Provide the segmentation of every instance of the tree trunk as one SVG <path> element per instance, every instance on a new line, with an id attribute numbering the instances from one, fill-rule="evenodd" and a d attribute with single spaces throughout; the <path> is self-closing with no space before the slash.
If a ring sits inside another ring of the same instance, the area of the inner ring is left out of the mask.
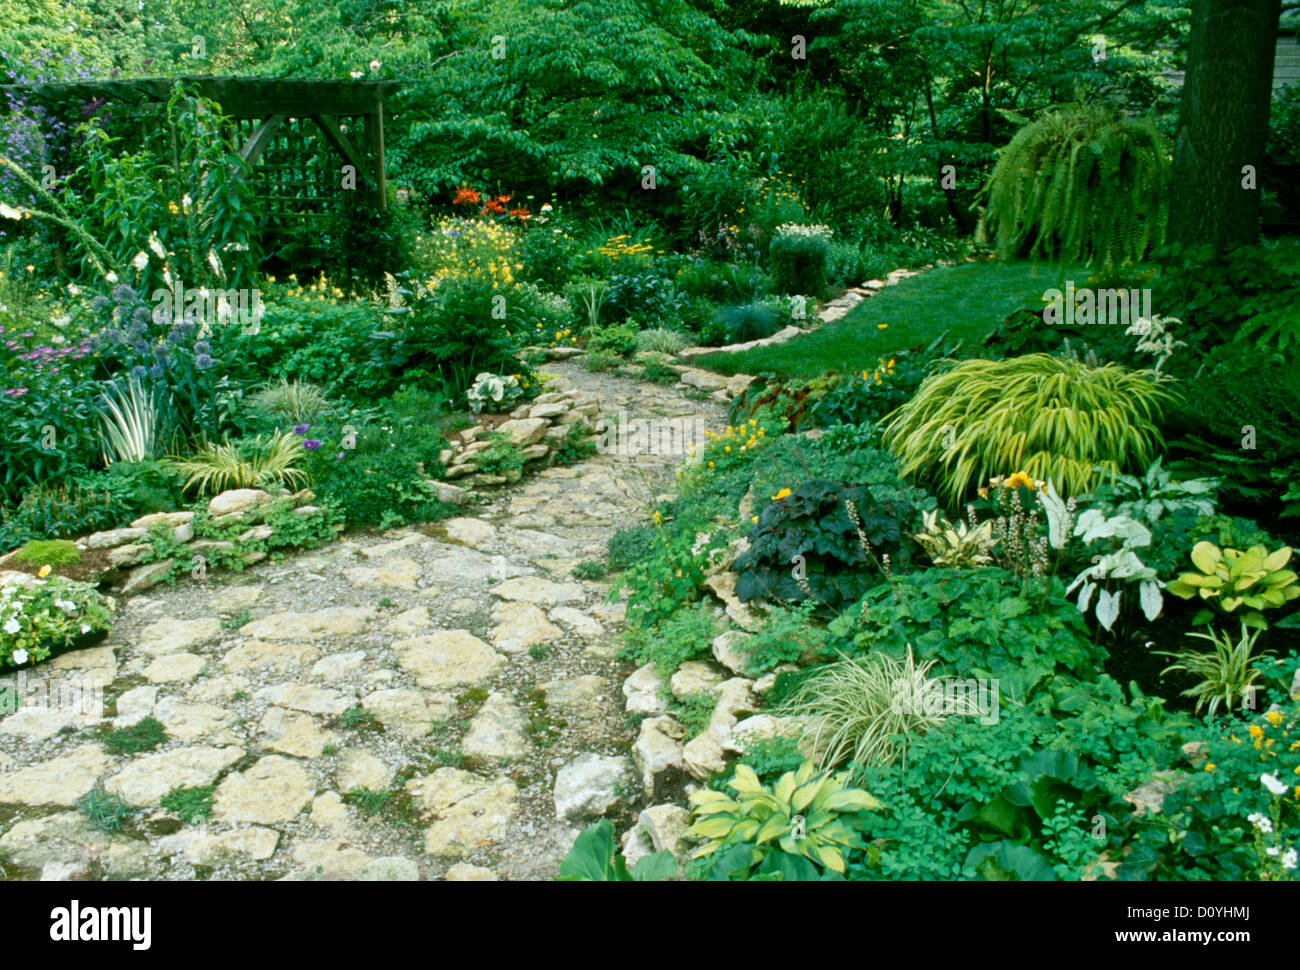
<path id="1" fill-rule="evenodd" d="M 1171 242 L 1186 245 L 1209 243 L 1221 250 L 1256 241 L 1259 229 L 1259 188 L 1244 188 L 1245 165 L 1257 176 L 1248 184 L 1257 185 L 1267 133 L 1273 66 L 1282 0 L 1193 0 L 1187 67 L 1174 150 L 1169 235 Z"/>

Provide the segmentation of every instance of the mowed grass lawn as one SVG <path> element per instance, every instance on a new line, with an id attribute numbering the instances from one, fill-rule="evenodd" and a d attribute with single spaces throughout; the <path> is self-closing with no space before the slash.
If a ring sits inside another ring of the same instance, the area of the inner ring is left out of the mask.
<path id="1" fill-rule="evenodd" d="M 809 379 L 828 371 L 853 371 L 872 368 L 879 357 L 902 349 L 924 347 L 946 330 L 951 343 L 961 338 L 967 348 L 985 339 L 1000 322 L 1019 308 L 1041 309 L 1044 290 L 1063 287 L 1067 278 L 1082 288 L 1092 271 L 1082 264 L 981 261 L 924 271 L 868 298 L 839 320 L 782 344 L 742 352 L 709 354 L 695 359 L 691 364 L 726 374 L 774 374 L 780 378 Z"/>

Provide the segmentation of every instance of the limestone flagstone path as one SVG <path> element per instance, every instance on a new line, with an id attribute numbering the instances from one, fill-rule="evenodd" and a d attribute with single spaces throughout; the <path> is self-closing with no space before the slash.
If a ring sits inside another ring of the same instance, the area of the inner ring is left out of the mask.
<path id="1" fill-rule="evenodd" d="M 624 604 L 607 602 L 608 582 L 573 578 L 576 563 L 603 559 L 614 531 L 642 523 L 653 496 L 670 490 L 680 455 L 596 455 L 574 466 L 549 468 L 515 486 L 488 492 L 459 518 L 375 534 L 353 534 L 328 547 L 127 598 L 103 644 L 60 656 L 26 677 L 85 678 L 105 684 L 101 712 L 25 706 L 0 718 L 0 879 L 551 879 L 580 828 L 607 811 L 635 818 L 641 794 L 627 756 L 632 739 L 620 686 L 631 669 L 617 658 Z M 725 424 L 725 407 L 714 399 L 689 399 L 673 388 L 586 372 L 577 361 L 546 365 L 560 389 L 576 386 L 599 399 L 603 413 L 698 420 L 715 432 Z M 151 750 L 115 755 L 104 743 L 105 735 L 147 719 L 162 723 L 167 740 Z M 77 801 L 100 789 L 134 809 L 120 833 L 90 826 Z M 212 785 L 212 814 L 196 825 L 159 805 L 169 791 Z"/>

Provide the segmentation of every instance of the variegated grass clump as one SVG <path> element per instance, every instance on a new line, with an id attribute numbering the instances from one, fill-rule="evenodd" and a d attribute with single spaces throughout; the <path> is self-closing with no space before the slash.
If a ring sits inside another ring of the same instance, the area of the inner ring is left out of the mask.
<path id="1" fill-rule="evenodd" d="M 97 409 L 102 422 L 101 432 L 102 456 L 106 466 L 114 461 L 141 462 L 155 457 L 159 422 L 159 408 L 152 389 L 144 387 L 135 377 L 127 379 L 125 389 L 112 382 L 99 398 L 100 403 Z"/>
<path id="2" fill-rule="evenodd" d="M 1199 715 L 1203 706 L 1208 705 L 1208 713 L 1213 717 L 1221 703 L 1226 710 L 1231 710 L 1236 702 L 1244 700 L 1246 690 L 1260 675 L 1252 664 L 1258 657 L 1252 655 L 1256 641 L 1262 631 L 1257 628 L 1249 631 L 1247 626 L 1243 621 L 1239 638 L 1234 642 L 1230 633 L 1214 631 L 1190 633 L 1186 635 L 1209 641 L 1213 646 L 1213 652 L 1190 650 L 1175 652 L 1159 651 L 1159 655 L 1168 656 L 1177 661 L 1161 671 L 1161 677 L 1176 670 L 1202 678 L 1201 682 L 1180 694 L 1196 700 L 1195 714 Z"/>
<path id="3" fill-rule="evenodd" d="M 315 384 L 297 380 L 290 381 L 282 377 L 279 381 L 260 390 L 251 396 L 250 403 L 253 409 L 293 425 L 312 423 L 316 417 L 328 408 L 329 402 L 322 390 Z"/>
<path id="4" fill-rule="evenodd" d="M 962 698 L 957 710 L 937 712 L 926 701 L 941 684 L 927 675 L 936 661 L 930 660 L 918 665 L 909 647 L 903 661 L 876 652 L 856 659 L 841 655 L 841 661 L 820 667 L 780 708 L 781 714 L 800 719 L 812 741 L 819 767 L 825 771 L 847 762 L 857 766 L 868 764 L 888 765 L 905 756 L 910 740 L 944 722 L 946 714 L 979 715 L 974 706 Z"/>
<path id="5" fill-rule="evenodd" d="M 264 441 L 260 435 L 251 444 L 231 443 L 207 443 L 190 457 L 169 459 L 177 470 L 188 477 L 183 488 L 187 491 L 193 490 L 203 495 L 215 495 L 230 489 L 280 487 L 299 488 L 309 483 L 308 473 L 295 466 L 304 454 L 303 440 L 293 433 L 276 433 Z"/>
<path id="6" fill-rule="evenodd" d="M 899 457 L 902 473 L 916 484 L 927 486 L 955 509 L 975 485 L 1009 468 L 1020 469 L 1035 479 L 1051 481 L 1062 495 L 1086 494 L 1093 486 L 1098 466 L 1108 472 L 1137 472 L 1145 469 L 1163 447 L 1158 424 L 1174 395 L 1148 371 L 1131 370 L 1115 364 L 1093 367 L 1047 354 L 1031 354 L 999 361 L 968 360 L 926 379 L 912 399 L 886 417 L 881 441 Z"/>

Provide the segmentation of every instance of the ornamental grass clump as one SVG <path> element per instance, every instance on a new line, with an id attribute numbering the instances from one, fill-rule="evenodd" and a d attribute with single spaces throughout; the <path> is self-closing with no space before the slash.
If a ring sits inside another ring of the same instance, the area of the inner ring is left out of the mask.
<path id="1" fill-rule="evenodd" d="M 1099 471 L 1140 473 L 1164 446 L 1158 427 L 1173 394 L 1148 371 L 1136 371 L 1114 364 L 1096 367 L 1042 353 L 995 361 L 969 359 L 925 380 L 913 398 L 886 417 L 881 441 L 899 457 L 903 474 L 957 507 L 975 485 L 1008 468 L 1020 469 L 1035 479 L 1053 482 L 1060 495 L 1086 494 L 1092 487 Z"/>

